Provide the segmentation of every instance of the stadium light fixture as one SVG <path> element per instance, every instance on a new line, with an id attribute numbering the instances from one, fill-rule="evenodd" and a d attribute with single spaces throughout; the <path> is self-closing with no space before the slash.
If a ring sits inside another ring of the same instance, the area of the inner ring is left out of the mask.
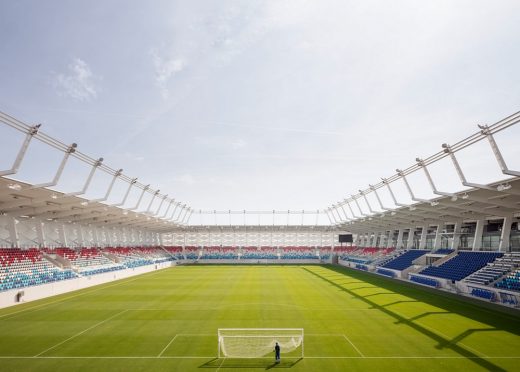
<path id="1" fill-rule="evenodd" d="M 10 183 L 12 184 L 8 184 L 7 186 L 9 189 L 18 191 L 22 189 L 21 185 L 20 185 L 16 183 Z"/>
<path id="2" fill-rule="evenodd" d="M 497 191 L 504 191 L 510 189 L 511 189 L 512 186 L 508 183 L 504 183 L 506 184 L 501 184 L 497 186 Z"/>

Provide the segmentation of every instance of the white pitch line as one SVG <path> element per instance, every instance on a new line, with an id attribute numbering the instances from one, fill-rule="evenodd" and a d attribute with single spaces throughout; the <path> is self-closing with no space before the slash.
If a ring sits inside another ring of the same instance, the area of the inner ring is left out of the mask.
<path id="1" fill-rule="evenodd" d="M 221 363 L 216 371 L 217 372 L 219 371 L 225 362 L 226 358 L 223 358 Z"/>
<path id="2" fill-rule="evenodd" d="M 167 349 L 174 341 L 177 338 L 178 334 L 177 333 L 163 349 L 159 354 L 157 357 L 160 358 Z"/>
<path id="3" fill-rule="evenodd" d="M 352 346 L 359 354 L 362 358 L 365 358 L 364 354 L 362 353 L 361 352 L 348 337 L 344 334 L 343 335 L 343 336 Z"/>
<path id="4" fill-rule="evenodd" d="M 88 328 L 76 334 L 45 350 L 34 356 L 35 357 L 39 357 L 43 354 L 77 337 L 94 328 L 118 316 L 119 315 L 128 311 L 129 310 L 125 309 L 100 322 L 99 322 Z"/>
<path id="5" fill-rule="evenodd" d="M 156 356 L 36 356 L 0 356 L 0 359 L 32 359 L 30 360 L 39 359 L 215 359 L 217 356 L 163 356 L 159 358 Z M 302 359 L 471 359 L 483 359 L 487 360 L 502 359 L 520 360 L 520 356 L 494 356 L 484 357 L 444 356 L 367 356 L 363 357 L 359 356 L 306 356 Z M 272 357 L 263 357 L 261 358 L 253 358 L 256 359 L 272 359 Z"/>

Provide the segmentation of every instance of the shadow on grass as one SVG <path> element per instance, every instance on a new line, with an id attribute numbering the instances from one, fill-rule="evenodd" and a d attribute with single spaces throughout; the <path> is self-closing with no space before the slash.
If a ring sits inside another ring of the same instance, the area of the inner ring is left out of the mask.
<path id="1" fill-rule="evenodd" d="M 491 326 L 501 330 L 505 330 L 513 334 L 520 336 L 520 311 L 503 307 L 499 305 L 487 303 L 479 300 L 463 297 L 458 295 L 424 287 L 414 284 L 380 276 L 376 274 L 363 272 L 358 270 L 329 265 L 325 268 L 340 275 L 347 275 L 356 279 L 363 280 L 367 283 L 395 293 L 406 296 L 410 298 L 468 318 Z M 356 293 L 356 297 L 363 297 Z"/>
<path id="2" fill-rule="evenodd" d="M 402 323 L 421 333 L 430 338 L 438 343 L 438 348 L 446 348 L 452 350 L 458 354 L 477 364 L 484 369 L 491 371 L 505 371 L 504 369 L 492 363 L 492 362 L 457 344 L 460 340 L 470 334 L 481 330 L 467 330 L 470 331 L 466 336 L 464 333 L 451 340 L 447 339 L 436 333 L 394 312 L 384 306 L 376 304 L 372 300 L 367 298 L 339 285 L 332 280 L 316 272 L 304 267 L 303 269 L 315 276 L 335 286 L 344 292 L 357 297 L 369 305 L 394 318 L 395 318 L 398 323 Z M 341 271 L 334 268 L 328 268 L 336 272 L 352 274 L 350 271 Z M 405 291 L 399 291 L 399 288 L 395 288 L 397 293 L 404 294 Z M 385 289 L 395 289 L 386 287 Z M 409 301 L 413 302 L 417 301 Z"/>
<path id="3" fill-rule="evenodd" d="M 418 320 L 425 317 L 432 315 L 446 315 L 453 314 L 450 312 L 426 312 L 424 313 L 423 313 L 408 319 L 408 321 L 413 321 Z M 393 323 L 396 324 L 400 324 L 401 322 L 402 321 L 397 321 Z M 385 306 L 387 306 L 386 304 Z"/>
<path id="4" fill-rule="evenodd" d="M 199 368 L 208 368 L 212 369 L 227 368 L 235 368 L 239 369 L 246 368 L 255 368 L 269 370 L 275 368 L 291 368 L 302 360 L 302 358 L 291 358 L 283 359 L 278 363 L 274 362 L 272 358 L 264 358 L 244 359 L 220 358 L 215 358 L 199 366 Z"/>

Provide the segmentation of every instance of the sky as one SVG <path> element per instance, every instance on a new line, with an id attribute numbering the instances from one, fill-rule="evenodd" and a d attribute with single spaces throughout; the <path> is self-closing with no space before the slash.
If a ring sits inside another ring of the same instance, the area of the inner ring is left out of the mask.
<path id="1" fill-rule="evenodd" d="M 106 164 L 197 209 L 218 210 L 315 210 L 325 208 L 414 163 L 416 157 L 424 158 L 441 150 L 441 143 L 454 143 L 476 132 L 478 123 L 492 124 L 520 109 L 520 1 L 321 1 L 54 1 L 0 1 L 0 110 L 27 123 L 42 123 L 41 130 L 65 143 L 78 142 L 78 149 L 94 158 L 103 157 Z M 483 142 L 459 156 L 472 182 L 486 183 L 502 178 L 488 144 Z M 33 182 L 49 180 L 61 156 L 35 143 L 16 178 Z M 496 136 L 511 169 L 520 169 L 520 129 L 515 127 Z M 22 137 L 14 131 L 0 127 L 0 168 L 8 169 Z M 440 189 L 455 191 L 463 189 L 448 161 L 431 168 Z M 87 171 L 78 166 L 69 170 L 60 188 L 69 192 Z M 421 174 L 410 177 L 419 196 L 431 197 L 428 185 Z M 92 186 L 91 193 L 101 192 L 102 186 Z M 407 192 L 396 191 L 405 202 Z"/>

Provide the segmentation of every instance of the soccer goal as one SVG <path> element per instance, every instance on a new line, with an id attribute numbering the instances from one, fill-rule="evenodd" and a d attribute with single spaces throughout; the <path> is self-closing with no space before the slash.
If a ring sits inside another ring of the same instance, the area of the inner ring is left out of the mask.
<path id="1" fill-rule="evenodd" d="M 261 358 L 273 353 L 276 342 L 280 346 L 282 356 L 297 357 L 304 358 L 304 332 L 303 328 L 223 328 L 218 330 L 218 357 L 235 358 Z"/>

